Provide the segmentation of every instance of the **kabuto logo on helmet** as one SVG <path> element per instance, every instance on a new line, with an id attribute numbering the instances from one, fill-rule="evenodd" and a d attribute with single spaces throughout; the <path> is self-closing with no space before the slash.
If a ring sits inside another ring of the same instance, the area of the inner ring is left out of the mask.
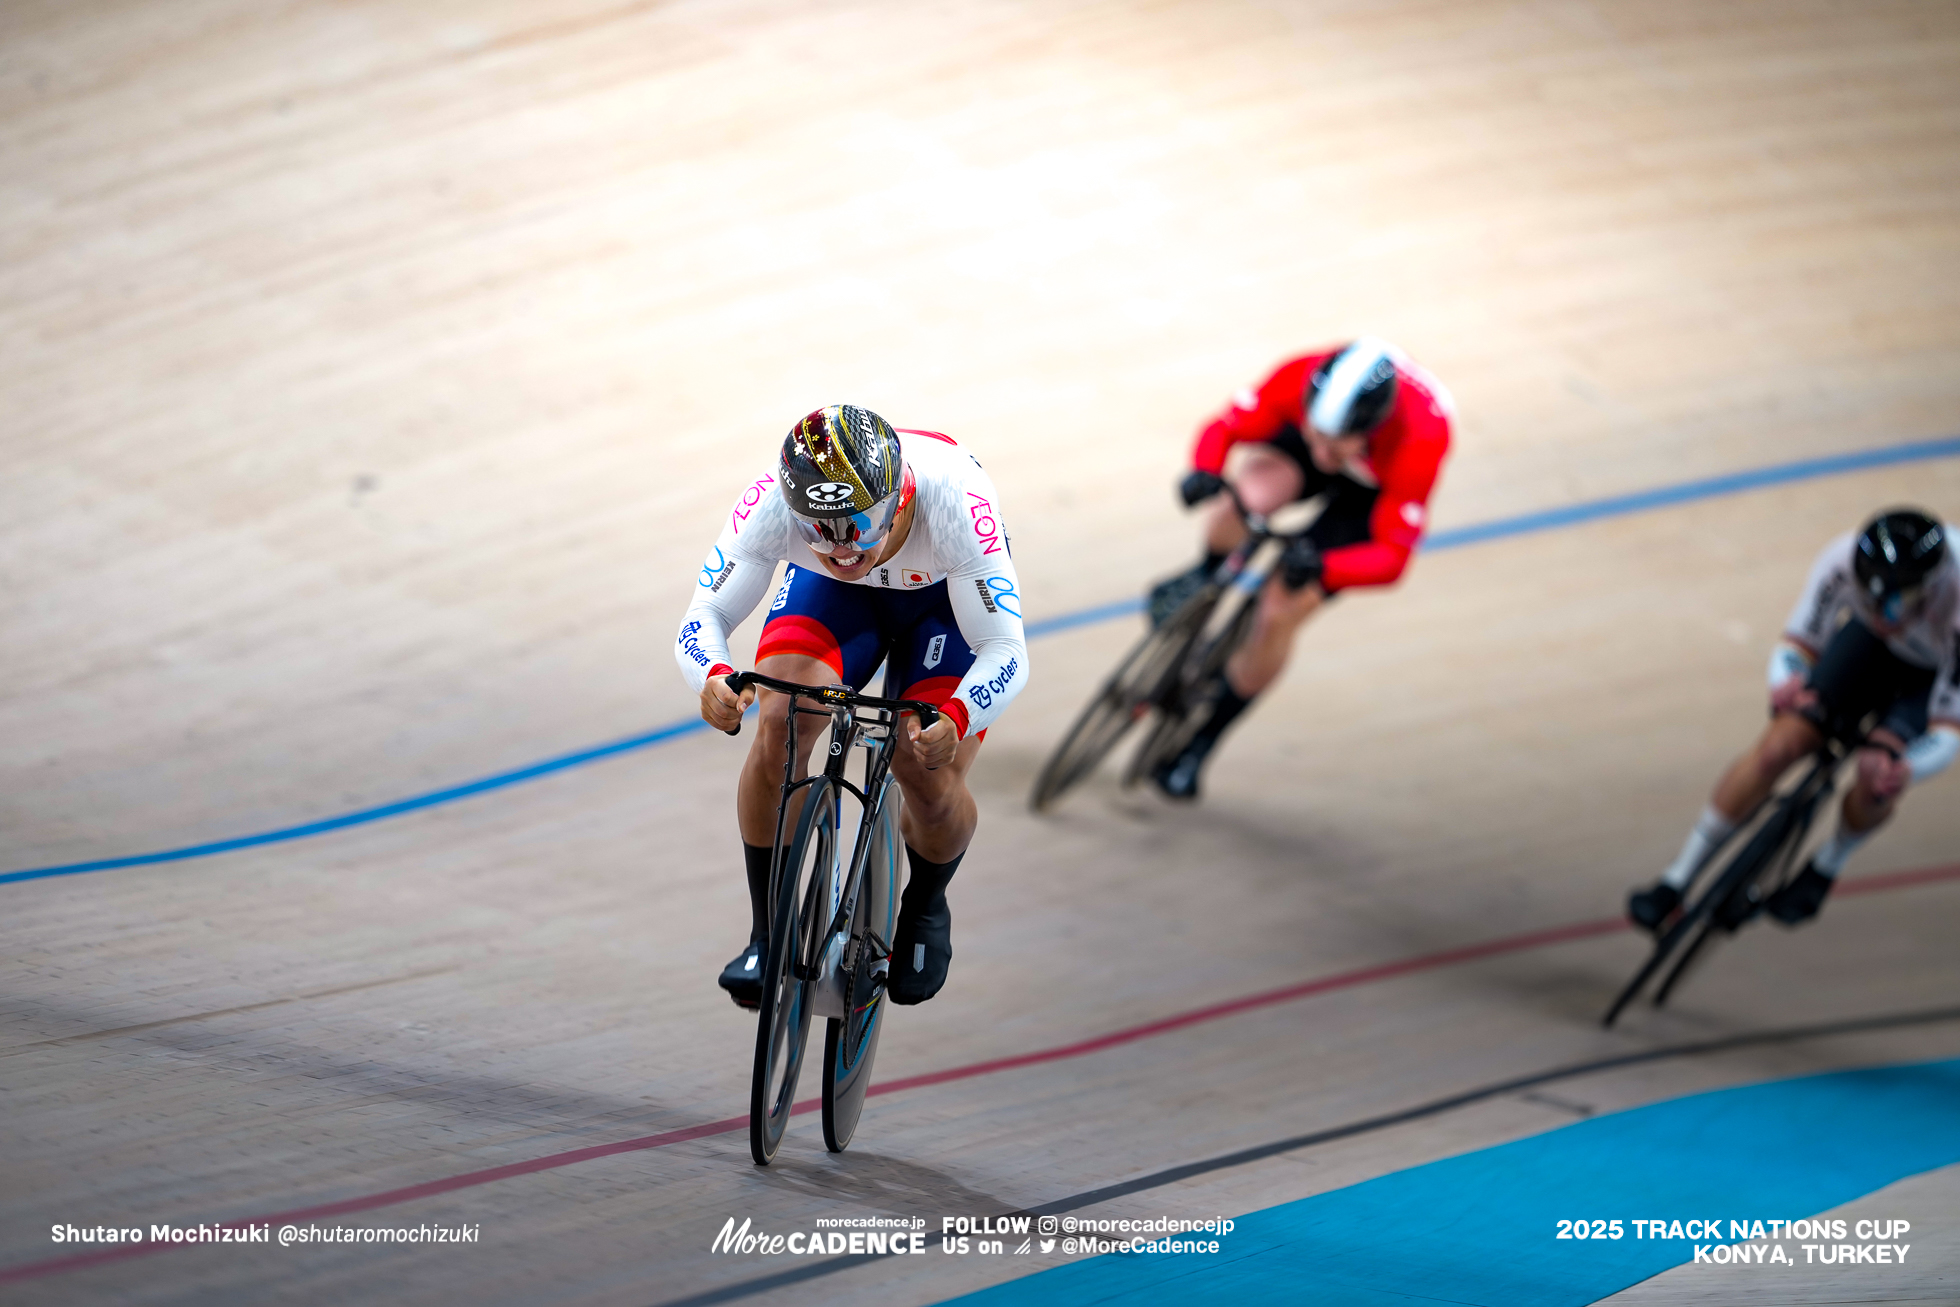
<path id="1" fill-rule="evenodd" d="M 852 499 L 856 489 L 847 483 L 827 481 L 808 486 L 804 492 L 807 499 L 814 503 L 825 505 L 833 505 Z"/>
<path id="2" fill-rule="evenodd" d="M 783 494 L 793 510 L 807 517 L 834 517 L 867 509 L 898 492 L 904 483 L 904 454 L 892 425 L 877 413 L 849 404 L 835 404 L 806 413 L 784 440 L 777 470 Z"/>

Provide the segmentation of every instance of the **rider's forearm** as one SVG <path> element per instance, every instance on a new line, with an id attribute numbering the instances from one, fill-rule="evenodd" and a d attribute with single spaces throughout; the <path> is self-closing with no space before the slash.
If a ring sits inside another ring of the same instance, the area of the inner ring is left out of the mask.
<path id="1" fill-rule="evenodd" d="M 1301 420 L 1297 405 L 1299 385 L 1282 380 L 1290 365 L 1283 365 L 1279 372 L 1265 382 L 1257 392 L 1243 390 L 1234 396 L 1232 403 L 1201 430 L 1193 452 L 1192 467 L 1222 476 L 1230 448 L 1237 443 L 1270 441 L 1279 435 L 1288 418 L 1286 396 L 1291 396 L 1295 402 L 1291 418 L 1295 423 Z"/>
<path id="2" fill-rule="evenodd" d="M 1908 745 L 1902 756 L 1911 769 L 1912 784 L 1919 784 L 1946 769 L 1960 754 L 1960 727 L 1940 722 Z"/>
<path id="3" fill-rule="evenodd" d="M 768 563 L 732 555 L 718 545 L 699 574 L 695 596 L 684 614 L 675 646 L 675 657 L 685 680 L 698 693 L 715 669 L 732 665 L 726 637 L 751 612 L 767 590 L 773 571 L 773 560 Z"/>
<path id="4" fill-rule="evenodd" d="M 1222 417 L 1208 424 L 1199 435 L 1193 451 L 1192 464 L 1193 469 L 1222 475 L 1230 448 L 1240 438 L 1228 418 Z"/>
<path id="5" fill-rule="evenodd" d="M 1330 550 L 1324 557 L 1321 585 L 1329 593 L 1350 588 L 1390 584 L 1398 580 L 1406 568 L 1411 551 L 1403 546 L 1376 540 Z"/>
<path id="6" fill-rule="evenodd" d="M 1027 683 L 1028 657 L 1017 578 L 1010 560 L 999 555 L 991 561 L 983 558 L 952 573 L 947 580 L 949 602 L 963 638 L 975 652 L 975 659 L 946 708 L 964 738 L 988 727 Z"/>
<path id="7" fill-rule="evenodd" d="M 1028 657 L 1024 638 L 1017 634 L 973 642 L 976 658 L 948 705 L 948 714 L 952 716 L 962 738 L 966 738 L 991 725 L 1019 693 L 1027 681 Z"/>
<path id="8" fill-rule="evenodd" d="M 1813 666 L 1813 661 L 1806 653 L 1785 639 L 1779 642 L 1772 651 L 1766 671 L 1769 688 L 1774 690 L 1793 677 L 1806 677 Z"/>

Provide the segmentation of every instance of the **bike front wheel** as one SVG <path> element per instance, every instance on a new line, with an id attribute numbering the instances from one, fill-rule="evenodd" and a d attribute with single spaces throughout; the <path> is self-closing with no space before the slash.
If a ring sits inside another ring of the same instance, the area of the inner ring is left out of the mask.
<path id="1" fill-rule="evenodd" d="M 898 881 L 903 842 L 899 819 L 901 793 L 896 783 L 888 785 L 866 848 L 864 872 L 841 967 L 845 1016 L 827 1021 L 824 1057 L 822 1112 L 825 1145 L 834 1153 L 846 1149 L 860 1119 L 888 1003 L 886 988 L 898 900 Z"/>
<path id="2" fill-rule="evenodd" d="M 834 781 L 820 776 L 809 786 L 795 835 L 781 862 L 772 892 L 771 930 L 766 954 L 752 1078 L 749 1137 L 754 1162 L 767 1166 L 777 1152 L 794 1106 L 794 1097 L 809 1032 L 814 982 L 807 973 L 811 938 L 828 924 L 830 878 L 835 874 L 839 800 Z"/>
<path id="3" fill-rule="evenodd" d="M 1175 664 L 1157 698 L 1157 717 L 1123 773 L 1122 784 L 1129 787 L 1182 753 L 1210 713 L 1214 703 L 1213 682 L 1222 675 L 1226 662 L 1243 642 L 1251 628 L 1257 601 L 1256 594 L 1234 593 L 1230 597 L 1237 609 L 1217 617 L 1208 614 L 1204 626 L 1212 629 L 1210 636 L 1201 629 Z"/>
<path id="4" fill-rule="evenodd" d="M 1132 649 L 1074 722 L 1040 772 L 1031 796 L 1031 806 L 1036 812 L 1046 811 L 1064 794 L 1089 776 L 1134 724 L 1143 719 L 1157 703 L 1219 599 L 1222 587 L 1208 582 L 1163 624 L 1147 633 Z"/>
<path id="5" fill-rule="evenodd" d="M 1718 915 L 1726 903 L 1760 897 L 1751 893 L 1780 867 L 1786 867 L 1801 845 L 1819 794 L 1806 783 L 1801 792 L 1781 800 L 1767 818 L 1754 830 L 1702 893 L 1689 902 L 1678 919 L 1657 937 L 1649 957 L 1616 996 L 1602 1019 L 1602 1025 L 1611 1028 L 1621 1013 L 1655 976 L 1662 976 L 1652 1002 L 1661 1007 L 1715 934 L 1734 929 L 1720 923 Z"/>

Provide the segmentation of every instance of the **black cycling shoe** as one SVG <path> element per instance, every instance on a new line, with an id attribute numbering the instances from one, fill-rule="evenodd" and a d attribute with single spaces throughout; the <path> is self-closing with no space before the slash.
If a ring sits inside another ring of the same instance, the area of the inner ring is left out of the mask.
<path id="1" fill-rule="evenodd" d="M 1770 915 L 1786 925 L 1796 925 L 1817 915 L 1822 903 L 1830 891 L 1834 879 L 1819 872 L 1813 864 L 1807 863 L 1799 875 L 1769 897 L 1765 906 Z"/>
<path id="2" fill-rule="evenodd" d="M 1212 564 L 1202 562 L 1189 571 L 1175 575 L 1153 586 L 1148 597 L 1148 614 L 1153 628 L 1161 627 L 1194 595 L 1203 587 L 1212 569 Z"/>
<path id="3" fill-rule="evenodd" d="M 1199 797 L 1200 779 L 1209 750 L 1194 742 L 1181 753 L 1154 768 L 1151 773 L 1151 779 L 1165 796 L 1182 801 L 1194 801 Z"/>
<path id="4" fill-rule="evenodd" d="M 1646 890 L 1636 890 L 1630 893 L 1627 906 L 1627 916 L 1637 925 L 1657 935 L 1664 925 L 1680 906 L 1682 895 L 1679 890 L 1663 881 Z"/>
<path id="5" fill-rule="evenodd" d="M 887 989 L 892 1003 L 900 1005 L 916 1005 L 927 1001 L 938 993 L 947 979 L 952 953 L 950 942 L 950 908 L 942 891 L 924 910 L 912 914 L 901 907 L 887 981 Z"/>
<path id="6" fill-rule="evenodd" d="M 737 1005 L 748 1010 L 759 1010 L 762 997 L 762 972 L 766 940 L 752 940 L 741 953 L 727 964 L 721 972 L 718 983 L 730 996 Z"/>

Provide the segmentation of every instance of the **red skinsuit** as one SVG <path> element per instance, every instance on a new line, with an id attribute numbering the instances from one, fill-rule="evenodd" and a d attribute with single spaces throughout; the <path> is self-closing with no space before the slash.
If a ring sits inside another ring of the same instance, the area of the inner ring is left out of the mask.
<path id="1" fill-rule="evenodd" d="M 1447 392 L 1423 368 L 1397 356 L 1397 398 L 1389 417 L 1372 433 L 1364 462 L 1348 472 L 1357 481 L 1378 483 L 1381 491 L 1371 514 L 1371 540 L 1330 550 L 1324 557 L 1323 588 L 1329 593 L 1349 587 L 1390 584 L 1399 578 L 1427 522 L 1426 504 L 1449 446 L 1451 402 Z M 1253 394 L 1242 392 L 1230 407 L 1201 431 L 1192 457 L 1196 469 L 1222 474 L 1230 446 L 1245 441 L 1271 441 L 1289 427 L 1303 428 L 1306 384 L 1314 371 L 1338 350 L 1323 350 L 1285 362 Z"/>

